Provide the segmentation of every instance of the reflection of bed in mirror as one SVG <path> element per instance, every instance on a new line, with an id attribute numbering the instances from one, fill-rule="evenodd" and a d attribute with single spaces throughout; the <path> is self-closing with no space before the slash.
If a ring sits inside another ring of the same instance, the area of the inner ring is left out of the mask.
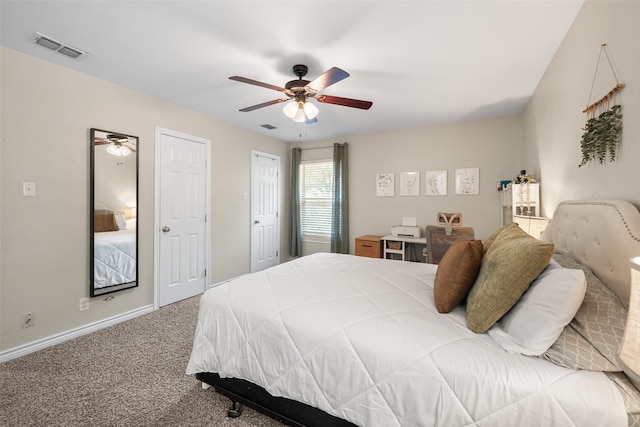
<path id="1" fill-rule="evenodd" d="M 123 213 L 118 213 L 108 209 L 94 209 L 94 226 L 95 230 L 94 243 L 94 288 L 104 288 L 116 285 L 136 282 L 136 218 L 125 219 Z"/>

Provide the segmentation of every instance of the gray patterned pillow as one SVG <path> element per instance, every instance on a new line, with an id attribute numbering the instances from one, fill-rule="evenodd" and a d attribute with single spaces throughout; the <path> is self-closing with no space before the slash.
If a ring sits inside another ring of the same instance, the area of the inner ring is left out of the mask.
<path id="1" fill-rule="evenodd" d="M 575 317 L 566 327 L 556 342 L 541 357 L 561 366 L 576 369 L 609 372 L 622 371 L 617 362 L 617 353 L 622 340 L 627 312 L 614 293 L 605 286 L 593 273 L 589 268 L 564 255 L 554 253 L 553 258 L 564 267 L 583 270 L 587 280 L 587 290 L 584 300 Z"/>

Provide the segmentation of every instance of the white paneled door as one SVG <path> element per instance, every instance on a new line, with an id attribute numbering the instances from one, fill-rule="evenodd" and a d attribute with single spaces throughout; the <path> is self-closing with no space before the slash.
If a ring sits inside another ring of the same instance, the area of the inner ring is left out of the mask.
<path id="1" fill-rule="evenodd" d="M 279 178 L 280 160 L 278 156 L 252 151 L 252 225 L 251 240 L 252 244 L 251 259 L 251 272 L 260 271 L 279 263 Z"/>
<path id="2" fill-rule="evenodd" d="M 163 306 L 204 292 L 207 282 L 208 254 L 208 180 L 207 165 L 209 153 L 208 141 L 174 132 L 159 130 L 156 136 L 158 146 L 159 188 L 156 195 L 159 199 L 159 217 L 157 223 L 158 242 L 157 269 L 158 275 L 157 296 L 158 307 Z"/>

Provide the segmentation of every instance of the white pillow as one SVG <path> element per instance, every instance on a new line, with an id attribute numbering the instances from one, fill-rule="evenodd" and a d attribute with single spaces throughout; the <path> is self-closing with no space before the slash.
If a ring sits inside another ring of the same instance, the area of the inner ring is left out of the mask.
<path id="1" fill-rule="evenodd" d="M 583 270 L 562 268 L 553 258 L 549 264 L 531 284 L 529 288 L 511 310 L 497 323 L 487 333 L 508 352 L 537 356 L 545 352 L 558 338 L 567 324 L 572 320 L 583 301 L 585 295 L 587 284 Z"/>
<path id="2" fill-rule="evenodd" d="M 124 213 L 115 212 L 115 219 L 119 230 L 126 230 L 127 228 L 127 224 Z"/>

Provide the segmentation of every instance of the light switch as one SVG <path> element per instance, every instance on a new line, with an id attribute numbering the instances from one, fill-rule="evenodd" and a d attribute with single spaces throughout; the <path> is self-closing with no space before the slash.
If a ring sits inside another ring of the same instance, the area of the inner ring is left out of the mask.
<path id="1" fill-rule="evenodd" d="M 29 197 L 33 197 L 36 196 L 36 189 L 35 182 L 23 182 L 23 196 Z"/>

